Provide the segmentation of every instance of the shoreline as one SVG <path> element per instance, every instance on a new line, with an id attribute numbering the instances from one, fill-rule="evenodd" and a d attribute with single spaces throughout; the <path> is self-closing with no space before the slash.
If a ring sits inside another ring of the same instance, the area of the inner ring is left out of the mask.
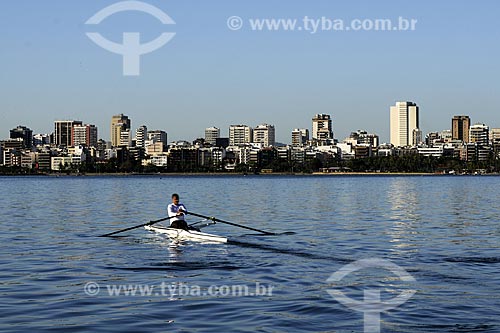
<path id="1" fill-rule="evenodd" d="M 434 173 L 410 172 L 337 172 L 325 173 L 321 172 L 305 173 L 274 172 L 272 173 L 260 173 L 256 174 L 252 173 L 244 174 L 246 173 L 223 172 L 213 173 L 201 172 L 187 173 L 174 172 L 170 173 L 104 173 L 72 174 L 0 174 L 0 177 L 35 177 L 39 176 L 55 178 L 66 177 L 142 177 L 146 176 L 149 177 L 181 177 L 194 177 L 207 176 L 212 177 L 231 176 L 235 177 L 258 176 L 287 176 L 308 177 L 315 176 L 326 177 L 331 176 L 335 177 L 348 176 L 356 177 L 371 176 L 388 177 L 393 176 L 397 176 L 401 177 L 406 176 L 410 177 L 423 176 L 499 176 L 500 173 L 470 174 L 456 174 Z"/>

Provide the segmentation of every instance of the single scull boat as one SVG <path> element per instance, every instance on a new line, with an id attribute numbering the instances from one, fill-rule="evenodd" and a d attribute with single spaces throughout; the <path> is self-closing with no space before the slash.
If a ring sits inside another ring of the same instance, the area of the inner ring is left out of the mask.
<path id="1" fill-rule="evenodd" d="M 172 240 L 185 240 L 210 242 L 227 243 L 227 238 L 225 237 L 211 234 L 200 232 L 193 230 L 188 230 L 172 228 L 160 226 L 146 225 L 144 229 L 168 235 Z"/>

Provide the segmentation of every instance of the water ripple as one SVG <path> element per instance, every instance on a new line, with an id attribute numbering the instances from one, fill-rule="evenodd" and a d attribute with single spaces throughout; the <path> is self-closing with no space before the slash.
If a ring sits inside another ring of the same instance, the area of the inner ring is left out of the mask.
<path id="1" fill-rule="evenodd" d="M 0 224 L 0 241 L 3 245 L 0 261 L 0 310 L 3 318 L 0 327 L 1 332 L 93 332 L 353 332 L 360 332 L 363 326 L 363 314 L 345 307 L 327 293 L 330 288 L 342 288 L 349 296 L 361 300 L 367 287 L 380 290 L 382 299 L 393 297 L 402 289 L 413 288 L 417 291 L 411 299 L 396 309 L 381 313 L 382 332 L 500 332 L 500 278 L 497 273 L 500 257 L 497 189 L 500 182 L 498 177 L 231 177 L 139 177 L 0 177 L 0 209 L 4 218 Z M 280 234 L 264 237 L 224 224 L 213 225 L 206 231 L 229 236 L 229 244 L 170 243 L 167 238 L 138 228 L 112 238 L 96 236 L 163 217 L 171 192 L 181 192 L 181 198 L 192 211 Z M 273 294 L 260 296 L 202 295 L 171 295 L 113 296 L 106 293 L 106 285 L 144 286 L 198 286 L 205 292 L 212 286 L 262 286 L 272 286 Z M 354 273 L 335 286 L 325 280 L 345 265 L 364 258 L 380 258 L 389 260 L 403 268 L 417 280 L 412 286 L 402 283 L 389 271 L 368 269 Z M 91 281 L 102 286 L 98 295 L 85 295 L 84 288 Z"/>

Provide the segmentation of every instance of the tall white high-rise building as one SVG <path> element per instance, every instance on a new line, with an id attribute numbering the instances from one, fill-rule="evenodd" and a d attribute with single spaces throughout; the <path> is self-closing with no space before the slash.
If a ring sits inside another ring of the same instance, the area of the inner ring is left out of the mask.
<path id="1" fill-rule="evenodd" d="M 414 130 L 419 130 L 419 108 L 414 102 L 397 102 L 395 106 L 390 106 L 390 143 L 396 147 L 415 146 L 421 141 L 421 137 L 420 132 Z"/>
<path id="2" fill-rule="evenodd" d="M 253 129 L 253 142 L 258 143 L 262 143 L 263 147 L 275 146 L 275 127 L 272 125 L 264 124 L 260 124 L 262 125 L 259 125 Z"/>
<path id="3" fill-rule="evenodd" d="M 216 127 L 210 127 L 205 129 L 205 142 L 208 143 L 209 143 L 214 146 L 216 145 L 216 141 L 219 137 L 220 139 L 220 129 Z"/>
<path id="4" fill-rule="evenodd" d="M 253 133 L 252 128 L 246 125 L 230 125 L 229 130 L 229 146 L 233 146 L 241 144 L 251 143 L 253 139 Z"/>
<path id="5" fill-rule="evenodd" d="M 306 144 L 309 139 L 309 130 L 307 129 L 294 129 L 292 132 L 292 146 L 301 146 L 305 144 Z"/>
<path id="6" fill-rule="evenodd" d="M 331 116 L 327 114 L 316 114 L 312 119 L 312 138 L 315 140 L 326 140 L 334 138 L 333 133 Z"/>

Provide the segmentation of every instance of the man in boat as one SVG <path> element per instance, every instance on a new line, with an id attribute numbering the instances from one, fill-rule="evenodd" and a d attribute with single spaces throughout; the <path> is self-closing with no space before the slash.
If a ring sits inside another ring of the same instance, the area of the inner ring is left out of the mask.
<path id="1" fill-rule="evenodd" d="M 179 196 L 177 193 L 173 193 L 171 199 L 172 199 L 172 203 L 168 205 L 168 216 L 171 217 L 170 222 L 170 227 L 172 228 L 183 229 L 187 230 L 188 226 L 185 220 L 185 212 L 187 212 L 187 208 L 183 204 L 179 202 Z"/>
<path id="2" fill-rule="evenodd" d="M 171 217 L 170 222 L 170 227 L 179 229 L 190 230 L 200 231 L 198 228 L 190 227 L 185 220 L 185 213 L 187 212 L 187 208 L 183 204 L 179 202 L 179 195 L 175 192 L 172 196 L 172 203 L 168 205 L 168 209 L 167 207 L 169 217 Z"/>

